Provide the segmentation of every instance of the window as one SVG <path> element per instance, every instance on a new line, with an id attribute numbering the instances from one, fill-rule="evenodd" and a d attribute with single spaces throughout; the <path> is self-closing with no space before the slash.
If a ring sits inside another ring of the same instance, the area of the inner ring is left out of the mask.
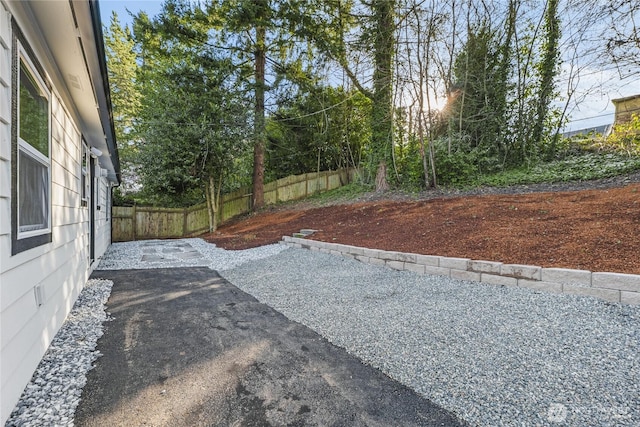
<path id="1" fill-rule="evenodd" d="M 12 248 L 13 254 L 47 243 L 51 241 L 51 139 L 50 128 L 51 112 L 50 91 L 43 79 L 41 70 L 27 46 L 22 44 L 22 37 L 20 31 L 13 31 L 17 36 L 14 45 L 15 52 L 12 81 L 13 85 L 12 122 Z"/>
<path id="2" fill-rule="evenodd" d="M 87 207 L 88 206 L 89 184 L 89 150 L 85 141 L 83 140 L 81 147 L 81 156 L 82 154 L 81 163 L 81 205 Z"/>

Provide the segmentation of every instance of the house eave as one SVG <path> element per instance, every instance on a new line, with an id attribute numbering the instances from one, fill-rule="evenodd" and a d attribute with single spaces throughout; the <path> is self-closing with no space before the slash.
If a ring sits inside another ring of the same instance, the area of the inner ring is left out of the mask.
<path id="1" fill-rule="evenodd" d="M 629 96 L 621 98 L 613 99 L 611 101 L 614 105 L 620 103 L 625 102 L 636 99 L 640 98 L 640 94 L 636 94 L 636 95 Z"/>
<path id="2" fill-rule="evenodd" d="M 103 153 L 99 160 L 99 166 L 107 171 L 107 178 L 116 185 L 120 183 L 120 167 L 112 115 L 110 94 L 99 9 L 97 0 L 69 0 L 64 2 L 60 1 L 5 1 L 30 43 L 38 47 L 42 60 L 52 65 L 47 68 L 49 78 L 77 123 L 80 131 L 88 143 Z"/>

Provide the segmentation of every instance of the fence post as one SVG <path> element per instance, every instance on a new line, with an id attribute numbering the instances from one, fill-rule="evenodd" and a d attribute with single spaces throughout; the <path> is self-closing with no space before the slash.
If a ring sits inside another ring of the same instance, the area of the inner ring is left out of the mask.
<path id="1" fill-rule="evenodd" d="M 182 237 L 183 237 L 187 236 L 187 232 L 188 230 L 187 226 L 188 208 L 184 208 L 183 211 L 183 230 Z"/>
<path id="2" fill-rule="evenodd" d="M 136 204 L 134 203 L 132 211 L 132 235 L 133 241 L 137 241 L 137 223 L 136 216 L 137 218 L 136 208 Z"/>
<path id="3" fill-rule="evenodd" d="M 219 225 L 220 223 L 221 225 L 224 220 L 224 195 L 220 195 L 219 198 L 218 202 L 219 204 L 218 208 L 216 212 L 214 212 L 214 216 L 219 214 Z M 209 224 L 210 231 L 213 225 L 214 224 Z M 207 209 L 209 208 L 207 205 Z"/>

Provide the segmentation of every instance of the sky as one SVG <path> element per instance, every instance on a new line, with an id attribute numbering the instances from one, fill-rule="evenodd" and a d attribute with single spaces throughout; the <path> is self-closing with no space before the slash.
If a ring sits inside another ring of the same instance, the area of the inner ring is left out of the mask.
<path id="1" fill-rule="evenodd" d="M 100 0 L 99 3 L 102 21 L 107 27 L 109 24 L 112 11 L 116 12 L 121 23 L 131 24 L 132 20 L 127 10 L 135 14 L 141 11 L 145 11 L 151 17 L 159 13 L 163 2 L 158 0 L 138 0 L 132 1 L 110 0 Z"/>
<path id="2" fill-rule="evenodd" d="M 571 121 L 565 130 L 575 130 L 612 123 L 613 119 L 614 107 L 610 100 L 640 94 L 640 79 L 620 79 L 616 70 L 607 70 L 603 71 L 595 69 L 586 71 L 580 81 L 579 92 L 588 93 L 571 112 Z M 151 18 L 159 13 L 163 2 L 159 0 L 138 0 L 132 1 L 110 0 L 99 0 L 103 23 L 108 27 L 112 11 L 116 11 L 121 24 L 130 24 L 132 19 L 128 11 L 134 14 L 144 10 Z M 599 90 L 592 90 L 595 86 Z"/>

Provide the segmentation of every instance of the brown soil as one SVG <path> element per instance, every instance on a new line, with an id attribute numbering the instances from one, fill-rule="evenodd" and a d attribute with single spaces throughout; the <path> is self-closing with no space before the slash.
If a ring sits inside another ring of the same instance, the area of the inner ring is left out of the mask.
<path id="1" fill-rule="evenodd" d="M 500 194 L 455 196 L 442 194 L 427 200 L 407 200 L 405 196 L 392 195 L 394 200 L 383 200 L 376 196 L 369 196 L 377 200 L 313 208 L 307 203 L 276 207 L 223 225 L 217 232 L 202 237 L 225 249 L 243 249 L 273 243 L 303 228 L 320 230 L 310 237 L 317 240 L 381 249 L 432 255 L 459 257 L 521 264 L 640 274 L 640 184 L 635 182 L 617 187 L 574 191 L 559 191 L 518 194 Z M 513 191 L 531 191 L 527 188 Z"/>

